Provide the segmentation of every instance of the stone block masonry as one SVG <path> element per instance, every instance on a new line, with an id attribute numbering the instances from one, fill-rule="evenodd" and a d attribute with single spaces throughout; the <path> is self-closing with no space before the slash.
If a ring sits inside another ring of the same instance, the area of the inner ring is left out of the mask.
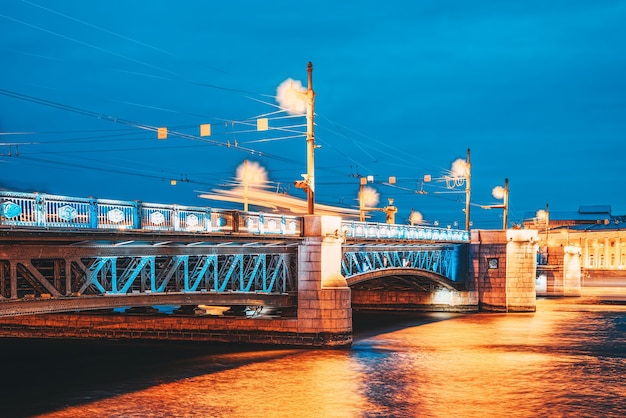
<path id="1" fill-rule="evenodd" d="M 479 297 L 480 311 L 505 312 L 534 312 L 536 308 L 535 278 L 536 274 L 536 251 L 537 231 L 531 230 L 504 230 L 498 231 L 472 230 L 470 275 L 473 279 L 469 290 L 477 290 Z"/>

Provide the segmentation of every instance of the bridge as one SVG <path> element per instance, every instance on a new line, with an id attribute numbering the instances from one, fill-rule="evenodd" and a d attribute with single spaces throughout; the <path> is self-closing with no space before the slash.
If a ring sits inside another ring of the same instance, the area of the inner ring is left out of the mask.
<path id="1" fill-rule="evenodd" d="M 0 316 L 8 335 L 34 329 L 41 335 L 54 335 L 55 331 L 46 331 L 40 318 L 76 318 L 76 312 L 101 312 L 112 309 L 169 306 L 192 307 L 203 306 L 254 307 L 256 312 L 273 312 L 266 319 L 275 325 L 263 323 L 261 314 L 252 323 L 247 316 L 212 324 L 215 339 L 224 339 L 224 328 L 241 329 L 236 338 L 250 339 L 251 329 L 257 334 L 271 335 L 272 341 L 309 345 L 346 345 L 351 341 L 351 309 L 392 309 L 477 310 L 479 305 L 475 288 L 470 257 L 470 235 L 468 231 L 405 225 L 396 225 L 341 220 L 337 217 L 314 216 L 296 217 L 270 213 L 246 212 L 209 208 L 10 192 L 0 192 Z M 204 318 L 202 325 L 186 325 L 186 332 L 194 338 L 205 338 L 199 329 L 217 318 Z M 97 329 L 96 316 L 91 314 L 85 326 Z M 118 336 L 132 335 L 134 331 L 115 328 Z M 174 317 L 159 319 L 164 324 Z M 173 331 L 167 338 L 178 338 Z M 112 336 L 109 328 L 103 335 Z"/>

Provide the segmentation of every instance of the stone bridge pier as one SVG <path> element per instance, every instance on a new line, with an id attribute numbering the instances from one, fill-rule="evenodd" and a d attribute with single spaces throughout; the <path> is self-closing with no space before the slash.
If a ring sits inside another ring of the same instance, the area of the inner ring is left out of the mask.
<path id="1" fill-rule="evenodd" d="M 343 346 L 352 344 L 352 323 L 351 290 L 341 272 L 342 249 L 341 222 L 340 217 L 328 216 L 311 216 L 304 216 L 304 231 L 305 239 L 299 250 L 298 271 L 298 305 L 297 309 L 298 325 L 298 332 L 306 334 L 316 335 L 318 340 L 329 346 Z"/>
<path id="2" fill-rule="evenodd" d="M 477 294 L 480 311 L 493 312 L 534 312 L 536 308 L 536 296 L 535 283 L 537 262 L 536 253 L 537 231 L 533 230 L 476 230 L 472 231 L 471 240 L 470 275 L 472 279 L 469 285 L 469 290 Z"/>

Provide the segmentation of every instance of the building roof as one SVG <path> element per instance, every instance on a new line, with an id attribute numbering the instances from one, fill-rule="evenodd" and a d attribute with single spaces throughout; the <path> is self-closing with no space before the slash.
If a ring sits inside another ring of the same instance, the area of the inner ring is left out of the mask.
<path id="1" fill-rule="evenodd" d="M 608 214 L 610 217 L 611 211 L 611 206 L 609 205 L 594 205 L 592 206 L 580 206 L 578 212 L 581 214 Z"/>
<path id="2" fill-rule="evenodd" d="M 571 221 L 574 223 L 580 222 L 589 223 L 597 223 L 595 222 L 603 223 L 606 221 L 610 221 L 614 218 L 611 213 L 611 205 L 589 205 L 587 206 L 580 206 L 578 211 L 549 211 L 549 221 Z M 537 213 L 527 213 L 523 216 L 525 220 L 531 220 L 537 217 Z"/>
<path id="3" fill-rule="evenodd" d="M 554 227 L 550 229 L 551 231 L 562 230 L 566 229 L 572 231 L 607 231 L 626 230 L 626 222 L 621 221 L 616 219 L 605 223 L 581 224 L 571 225 L 566 225 Z"/>

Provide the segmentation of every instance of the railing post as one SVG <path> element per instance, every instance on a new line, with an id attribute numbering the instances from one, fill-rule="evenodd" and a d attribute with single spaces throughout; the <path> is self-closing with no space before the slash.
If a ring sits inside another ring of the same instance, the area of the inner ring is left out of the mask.
<path id="1" fill-rule="evenodd" d="M 205 229 L 204 227 L 205 232 L 212 232 L 212 209 L 210 208 L 206 208 L 205 213 Z"/>
<path id="2" fill-rule="evenodd" d="M 37 226 L 46 226 L 45 205 L 45 200 L 43 196 L 38 193 L 35 193 L 35 220 Z"/>
<path id="3" fill-rule="evenodd" d="M 259 213 L 258 220 L 258 230 L 259 234 L 263 235 L 264 233 L 264 215 L 263 213 Z"/>
<path id="4" fill-rule="evenodd" d="M 89 204 L 89 222 L 90 228 L 97 229 L 98 227 L 99 220 L 98 219 L 98 206 L 97 199 L 91 198 L 90 197 Z"/>
<path id="5" fill-rule="evenodd" d="M 172 224 L 174 231 L 180 231 L 181 229 L 180 216 L 180 210 L 178 206 L 174 205 L 172 209 L 171 215 L 172 217 Z"/>
<path id="6" fill-rule="evenodd" d="M 137 201 L 133 201 L 133 229 L 141 229 L 142 227 L 142 216 L 141 218 L 142 207 L 141 202 Z"/>

